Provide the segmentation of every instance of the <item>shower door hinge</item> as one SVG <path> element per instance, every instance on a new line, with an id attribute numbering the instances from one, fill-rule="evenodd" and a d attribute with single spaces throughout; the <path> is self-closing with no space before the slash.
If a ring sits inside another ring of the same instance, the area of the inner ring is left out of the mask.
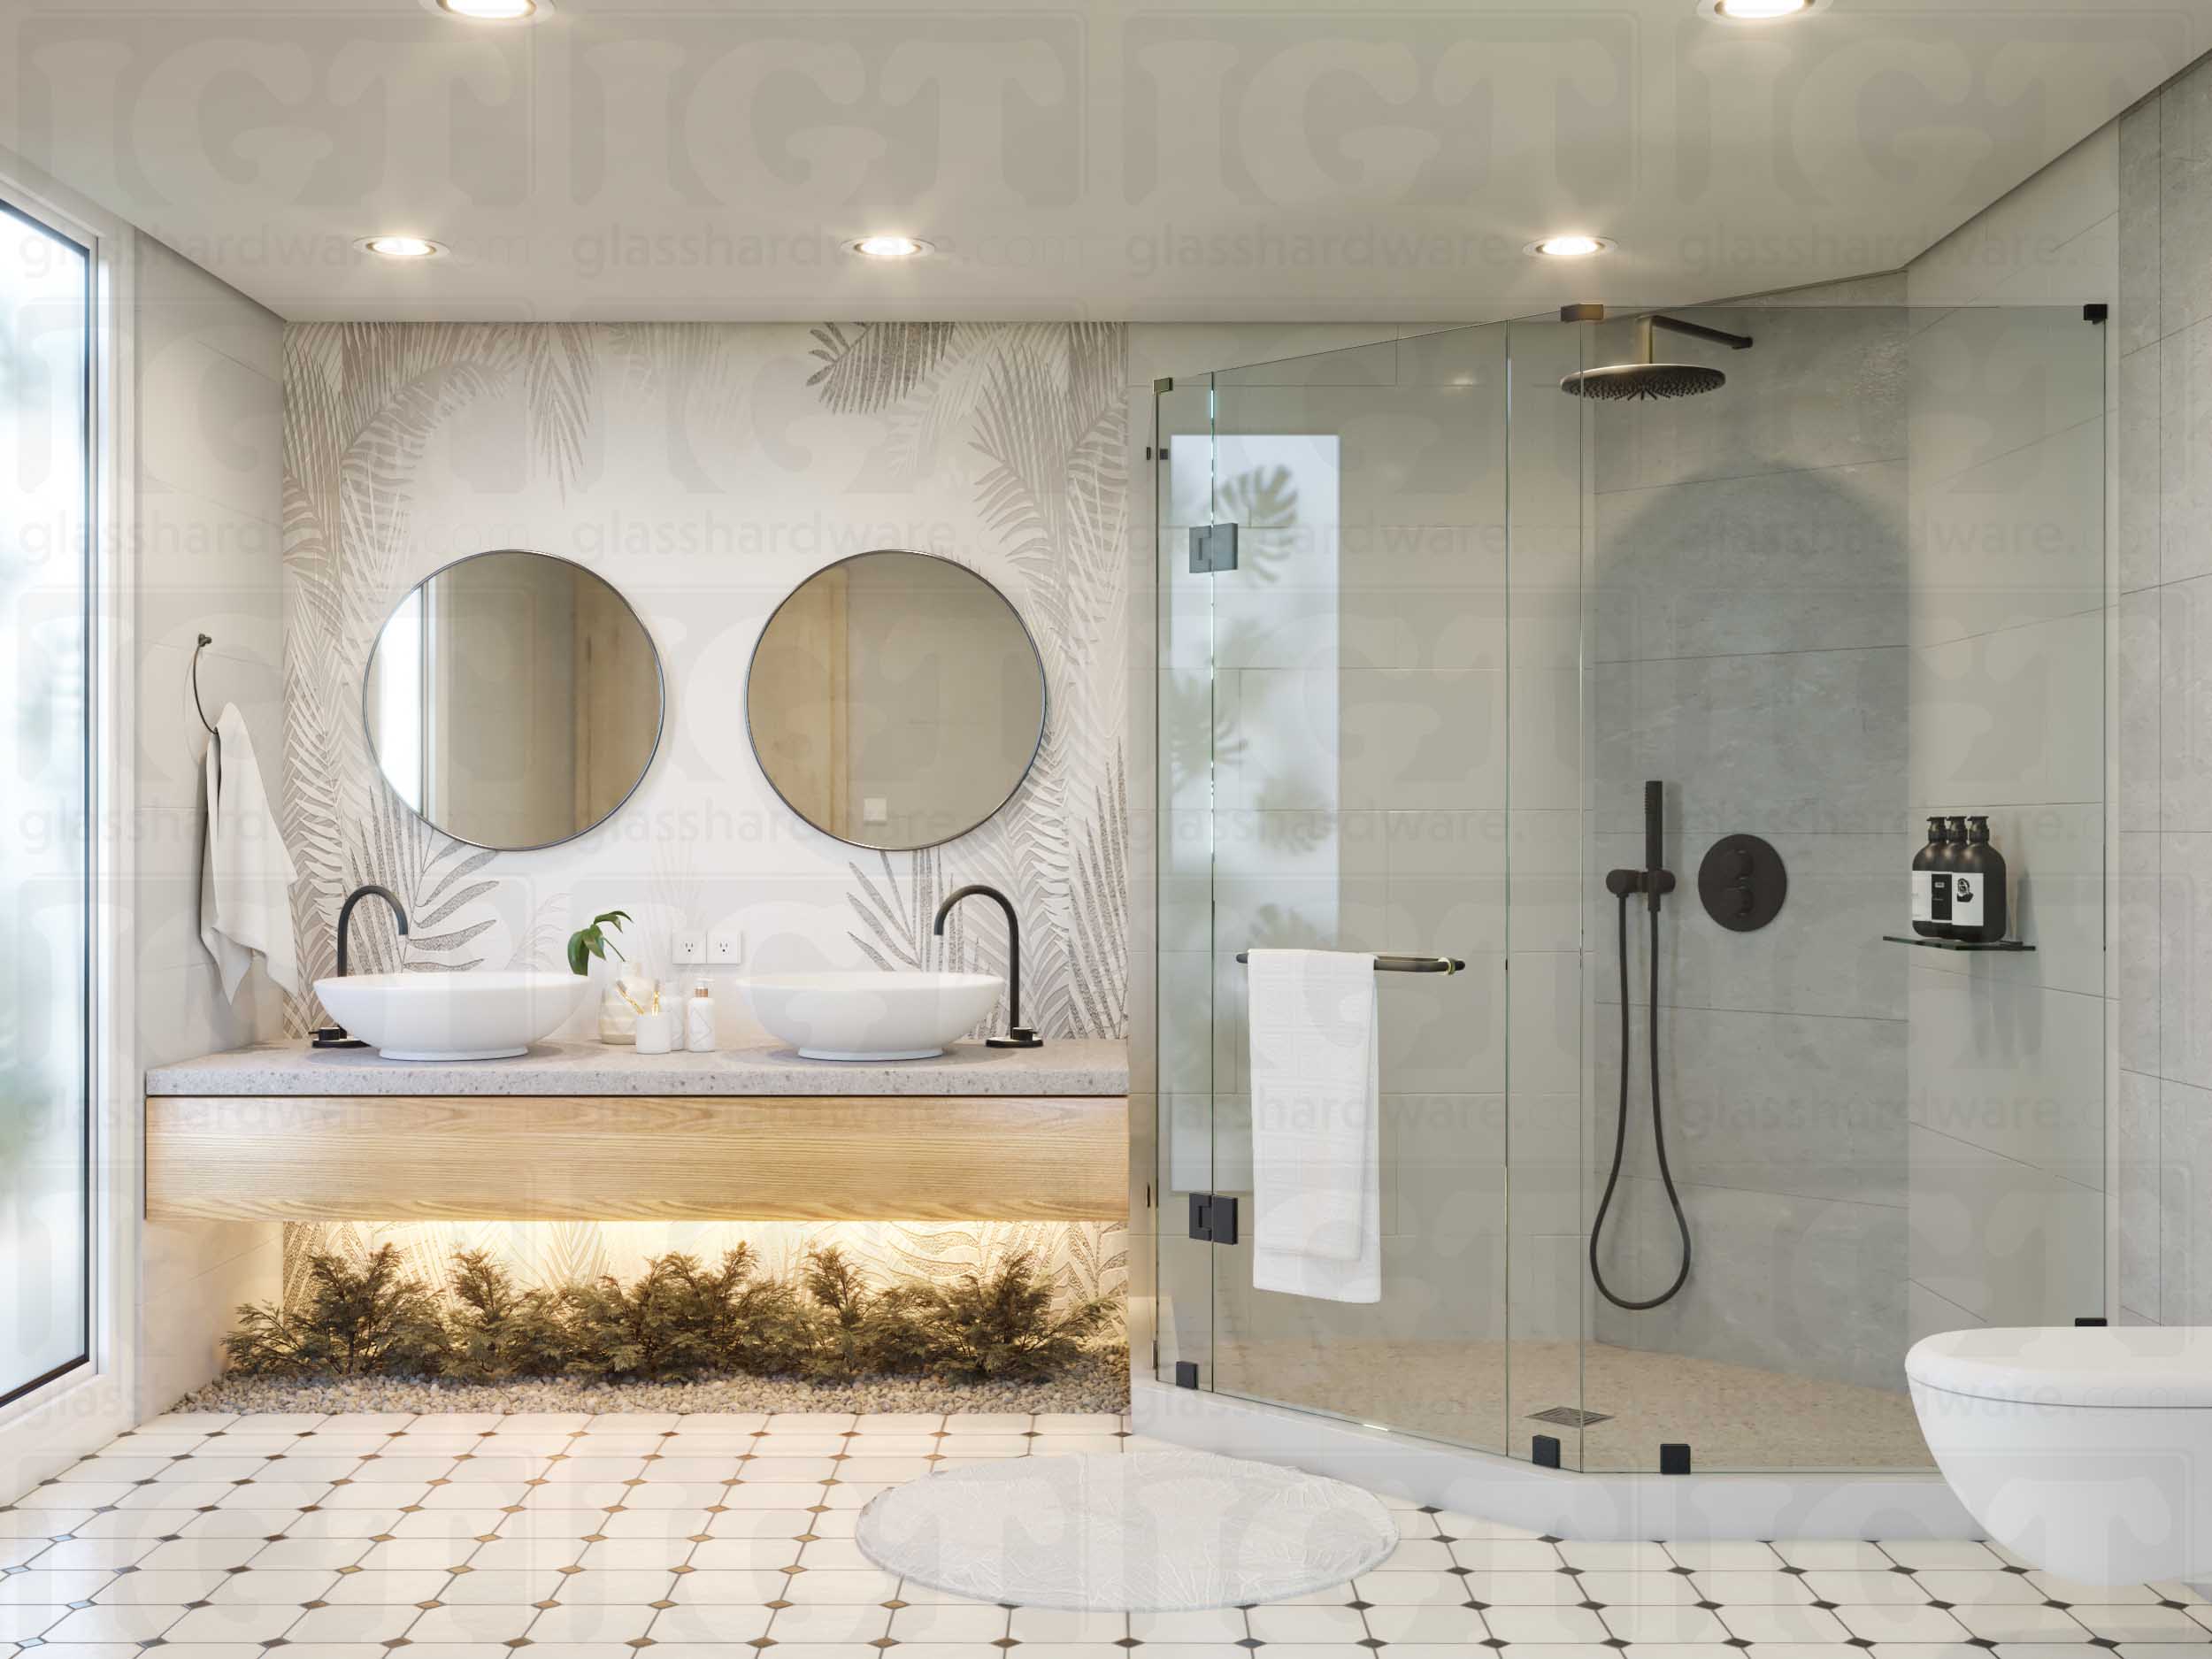
<path id="1" fill-rule="evenodd" d="M 1200 1379 L 1199 1367 L 1195 1362 L 1178 1361 L 1174 1367 L 1174 1386 L 1179 1388 L 1194 1389 L 1199 1388 Z"/>
<path id="2" fill-rule="evenodd" d="M 1204 1194 L 1191 1194 L 1189 1197 L 1189 1237 L 1194 1240 L 1233 1246 L 1238 1242 L 1238 1202 L 1235 1197 Z"/>
<path id="3" fill-rule="evenodd" d="M 1189 568 L 1192 574 L 1209 574 L 1236 571 L 1238 567 L 1237 525 L 1231 523 L 1191 527 L 1189 534 Z"/>
<path id="4" fill-rule="evenodd" d="M 2086 303 L 2083 308 L 2083 317 L 2085 321 L 2093 325 L 2105 324 L 2109 319 L 2109 306 L 2104 303 Z"/>

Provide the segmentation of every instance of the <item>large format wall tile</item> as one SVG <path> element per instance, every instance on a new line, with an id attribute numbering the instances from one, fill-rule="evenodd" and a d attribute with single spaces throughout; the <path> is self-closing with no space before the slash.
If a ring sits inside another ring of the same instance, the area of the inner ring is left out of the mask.
<path id="1" fill-rule="evenodd" d="M 1918 802 L 1972 801 L 1987 807 L 2098 802 L 2103 798 L 2105 726 L 2103 700 L 2104 625 L 2101 616 L 2086 613 L 1912 651 L 1912 797 Z"/>
<path id="2" fill-rule="evenodd" d="M 1640 830 L 1643 780 L 1666 780 L 1669 826 L 1724 833 L 1889 831 L 1901 827 L 1907 800 L 1901 772 L 1907 726 L 1906 650 L 1881 649 L 1594 665 L 1589 674 L 1595 737 L 1594 800 L 1600 831 Z"/>
<path id="3" fill-rule="evenodd" d="M 1937 482 L 1915 472 L 1910 511 L 1911 639 L 1923 644 L 1985 634 L 2056 617 L 2101 609 L 2105 602 L 2104 491 L 2107 433 L 2094 402 L 2076 424 Z"/>
<path id="4" fill-rule="evenodd" d="M 1625 1313 L 1598 1303 L 1593 1328 L 1601 1341 L 1683 1353 L 1805 1376 L 1889 1388 L 1901 1387 L 1906 1325 L 1907 1228 L 1902 1209 L 1692 1184 L 1680 1191 L 1696 1249 L 1696 1271 L 1680 1295 L 1656 1310 Z M 1618 1203 L 1635 1247 L 1625 1261 L 1614 1249 L 1609 1220 L 1604 1256 L 1609 1281 L 1625 1296 L 1651 1296 L 1666 1286 L 1678 1260 L 1679 1245 L 1663 1194 L 1655 1179 L 1624 1183 Z M 1694 1423 L 1678 1437 L 1694 1439 Z"/>
<path id="5" fill-rule="evenodd" d="M 2212 1091 L 2169 1079 L 2159 1086 L 2158 1169 L 2160 1173 L 2158 1245 L 2161 1275 L 2157 1317 L 2169 1325 L 2212 1324 Z"/>
<path id="6" fill-rule="evenodd" d="M 2118 606 L 2116 724 L 2117 737 L 2119 780 L 2117 793 L 2118 823 L 2123 831 L 2152 831 L 2162 827 L 2162 721 L 2164 692 L 2162 664 L 2162 593 L 2155 588 L 2122 594 Z"/>
<path id="7" fill-rule="evenodd" d="M 2212 316 L 2212 285 L 2205 277 L 2212 268 L 2212 67 L 2200 61 L 2163 88 L 2158 97 L 2160 176 L 2157 223 L 2153 227 L 2124 226 L 2124 231 L 2153 230 L 2160 250 L 2159 334 L 2163 339 Z M 2123 206 L 2137 205 L 2132 196 Z"/>
<path id="8" fill-rule="evenodd" d="M 2158 828 L 2168 831 L 2212 831 L 2212 576 L 2169 582 L 2160 589 L 2161 625 L 2155 671 L 2161 686 L 2158 732 Z M 2140 744 L 2139 732 L 2123 735 L 2132 749 Z M 2124 685 L 2135 676 L 2124 669 Z"/>
<path id="9" fill-rule="evenodd" d="M 1900 1207 L 1905 1202 L 1907 1022 L 1662 1007 L 1660 1077 L 1671 1165 L 1678 1182 Z M 1594 1127 L 1590 1148 L 1594 1168 L 1609 1164 L 1620 1075 L 1617 1016 L 1608 1013 L 1593 1033 L 1590 1073 Z M 1656 1178 L 1648 1094 L 1647 1010 L 1632 1010 L 1627 1170 L 1632 1175 Z"/>
<path id="10" fill-rule="evenodd" d="M 2160 1076 L 2200 1088 L 2212 1089 L 2212 1022 L 2204 1016 L 2212 1001 L 2212 833 L 2162 834 L 2160 841 Z"/>
<path id="11" fill-rule="evenodd" d="M 2104 1302 L 2104 1221 L 2102 1192 L 2016 1162 L 1985 1148 L 1916 1126 L 1909 1133 L 1911 1278 L 1992 1325 L 2069 1325 L 2085 1310 L 2101 1313 Z"/>
<path id="12" fill-rule="evenodd" d="M 2112 1108 L 2116 1118 L 2118 1159 L 2116 1202 L 2119 1207 L 2119 1285 L 2123 1308 L 2156 1323 L 2161 1317 L 2160 1254 L 2161 1082 L 2156 1077 L 2123 1069 Z"/>
<path id="13" fill-rule="evenodd" d="M 1918 970 L 1913 975 L 1909 1063 L 1910 1118 L 1915 1125 L 2093 1189 L 2103 1185 L 2106 1125 L 2103 998 L 1990 979 L 1980 976 Z"/>
<path id="14" fill-rule="evenodd" d="M 1893 461 L 1701 480 L 1596 496 L 1597 541 L 1591 660 L 1598 662 L 1900 645 L 1905 641 L 1904 563 L 1905 467 Z"/>
<path id="15" fill-rule="evenodd" d="M 1788 890 L 1782 911 L 1763 928 L 1741 933 L 1720 926 L 1699 902 L 1697 874 L 1717 834 L 1701 831 L 1668 834 L 1664 850 L 1679 885 L 1660 918 L 1662 1002 L 1674 1006 L 1898 1018 L 1905 1015 L 1906 952 L 1881 936 L 1905 931 L 1909 913 L 1909 864 L 1919 839 L 1905 833 L 1835 834 L 1776 833 L 1769 836 L 1787 871 Z M 1601 1003 L 1617 1000 L 1617 902 L 1594 875 L 1587 881 L 1587 936 L 1594 956 L 1593 995 Z M 1648 923 L 1642 907 L 1631 905 L 1632 1002 L 1648 1001 Z M 1631 832 L 1596 837 L 1594 869 L 1640 866 L 1642 835 Z"/>
<path id="16" fill-rule="evenodd" d="M 1904 454 L 1905 343 L 1902 280 L 1893 276 L 1847 285 L 1860 305 L 1801 311 L 1766 306 L 1698 308 L 1690 319 L 1753 337 L 1756 344 L 1741 353 L 1661 331 L 1655 342 L 1658 360 L 1709 364 L 1731 376 L 1726 396 L 1705 400 L 1691 413 L 1674 404 L 1598 404 L 1592 435 L 1592 473 L 1600 494 L 1684 481 L 1897 459 Z M 1617 322 L 1595 332 L 1594 363 L 1632 361 L 1634 326 Z"/>
<path id="17" fill-rule="evenodd" d="M 2160 344 L 2160 468 L 2161 580 L 2170 582 L 2212 573 L 2212 319 L 2205 319 L 2164 337 Z M 2208 188 L 2208 206 L 2200 211 L 2212 220 L 2212 188 Z"/>

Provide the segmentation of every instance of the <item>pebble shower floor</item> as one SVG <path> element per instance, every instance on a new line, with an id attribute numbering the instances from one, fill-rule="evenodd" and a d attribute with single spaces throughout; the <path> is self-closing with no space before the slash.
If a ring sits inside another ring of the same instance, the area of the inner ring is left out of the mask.
<path id="1" fill-rule="evenodd" d="M 2093 1644 L 2134 1658 L 2212 1640 L 2212 1609 L 2179 1585 L 2097 1588 L 2058 1582 L 1973 1542 L 1572 1543 L 1390 1500 L 1403 1542 L 1384 1566 L 1356 1581 L 1284 1604 L 1166 1615 L 1072 1614 L 969 1602 L 893 1578 L 869 1566 L 850 1540 L 859 1507 L 885 1486 L 981 1458 L 1122 1451 L 1144 1446 L 1115 1416 L 199 1415 L 159 1417 L 0 1510 L 0 1659 L 701 1659 L 749 1647 L 787 1659 L 872 1659 L 913 1648 L 913 1659 L 1433 1659 L 1495 1651 L 1532 1659 L 1841 1659 L 1851 1647 L 1886 1659 L 2055 1659 Z"/>

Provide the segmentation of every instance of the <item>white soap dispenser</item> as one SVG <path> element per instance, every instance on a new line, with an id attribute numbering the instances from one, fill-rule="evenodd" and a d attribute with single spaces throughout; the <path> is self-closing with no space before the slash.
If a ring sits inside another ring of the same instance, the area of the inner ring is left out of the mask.
<path id="1" fill-rule="evenodd" d="M 687 1052 L 705 1054 L 716 1052 L 716 1010 L 710 981 L 703 977 L 695 980 L 692 995 L 687 1001 L 685 1013 L 685 1045 Z"/>

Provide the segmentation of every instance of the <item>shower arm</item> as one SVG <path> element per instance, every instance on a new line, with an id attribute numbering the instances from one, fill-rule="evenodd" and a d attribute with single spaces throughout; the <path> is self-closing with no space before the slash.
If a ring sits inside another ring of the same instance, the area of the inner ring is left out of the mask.
<path id="1" fill-rule="evenodd" d="M 1723 331 L 1663 314 L 1651 313 L 1640 320 L 1647 359 L 1652 343 L 1652 330 L 1659 327 L 1712 343 L 1724 345 L 1732 349 L 1740 350 L 1751 348 L 1755 342 L 1752 337 Z"/>

